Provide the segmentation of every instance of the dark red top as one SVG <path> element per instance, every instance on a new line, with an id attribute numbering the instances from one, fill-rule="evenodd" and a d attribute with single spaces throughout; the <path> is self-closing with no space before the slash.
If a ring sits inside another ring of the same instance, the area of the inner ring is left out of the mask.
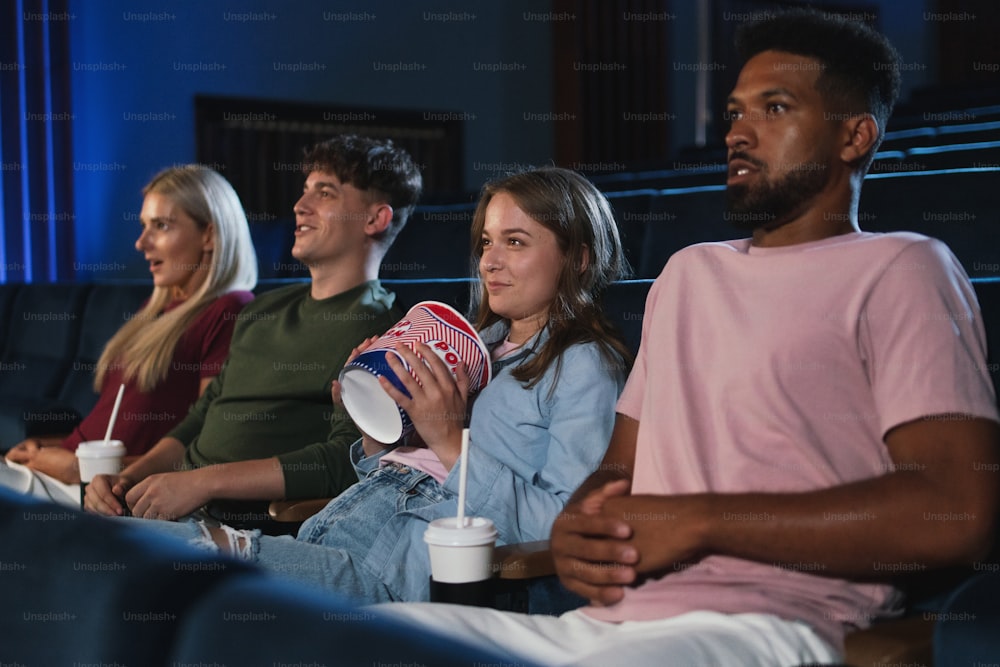
<path id="1" fill-rule="evenodd" d="M 218 375 L 227 356 L 231 337 L 239 312 L 253 297 L 252 292 L 234 291 L 221 296 L 202 311 L 179 339 L 167 377 L 150 392 L 141 392 L 133 381 L 127 383 L 111 439 L 123 440 L 128 455 L 141 455 L 147 451 L 187 415 L 189 408 L 198 399 L 200 380 Z M 121 368 L 115 367 L 108 371 L 98 401 L 92 410 L 62 443 L 64 448 L 74 452 L 80 442 L 103 439 L 123 375 Z M 167 310 L 180 304 L 171 304 Z"/>

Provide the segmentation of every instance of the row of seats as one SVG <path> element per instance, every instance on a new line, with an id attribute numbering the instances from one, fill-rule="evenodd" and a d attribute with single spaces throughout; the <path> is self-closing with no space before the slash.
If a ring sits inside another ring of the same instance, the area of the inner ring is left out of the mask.
<path id="1" fill-rule="evenodd" d="M 985 148 L 992 143 L 1000 140 L 1000 106 L 972 108 L 911 118 L 893 118 L 872 167 L 874 173 L 893 171 L 898 172 L 901 159 L 912 153 L 914 159 L 905 161 L 918 165 L 914 170 L 964 166 L 983 158 L 997 160 L 995 151 L 991 156 L 981 156 L 963 151 Z M 723 145 L 711 147 L 694 147 L 682 149 L 678 157 L 660 168 L 622 172 L 589 174 L 590 178 L 605 192 L 646 188 L 687 187 L 717 184 L 724 180 L 726 151 Z M 937 163 L 933 160 L 925 166 L 918 157 L 923 149 L 938 149 L 942 152 L 952 153 L 956 164 Z"/>
<path id="2" fill-rule="evenodd" d="M 138 309 L 151 292 L 148 284 L 123 283 L 116 284 L 0 284 L 0 321 L 9 323 L 0 332 L 0 451 L 27 437 L 68 432 L 94 405 L 97 397 L 92 388 L 93 371 L 105 343 Z M 469 279 L 460 278 L 448 280 L 387 280 L 385 284 L 396 293 L 400 303 L 406 307 L 425 300 L 443 301 L 466 313 L 470 307 Z M 643 307 L 648 281 L 615 285 L 609 314 L 627 334 L 630 344 L 638 347 Z M 258 293 L 297 281 L 275 280 L 261 282 L 256 289 Z"/>
<path id="3" fill-rule="evenodd" d="M 1000 121 L 994 113 L 992 118 L 980 119 L 983 115 L 970 111 L 964 112 L 977 119 L 972 122 L 936 124 L 919 127 L 887 131 L 882 147 L 883 150 L 906 150 L 916 147 L 1000 140 Z"/>
<path id="4" fill-rule="evenodd" d="M 1 284 L 0 289 L 0 320 L 10 323 L 0 333 L 0 448 L 8 447 L 29 436 L 68 432 L 77 421 L 93 407 L 96 397 L 91 387 L 94 366 L 106 341 L 138 308 L 149 292 L 148 284 L 99 284 L 77 285 L 51 284 Z M 611 286 L 604 298 L 605 313 L 622 332 L 633 351 L 639 344 L 646 296 L 652 280 L 624 280 Z M 442 301 L 468 313 L 470 282 L 466 279 L 440 280 L 385 280 L 385 284 L 396 293 L 400 303 L 409 306 L 424 300 Z M 993 354 L 1000 352 L 1000 279 L 981 279 L 974 282 L 982 307 Z M 285 284 L 290 281 L 266 281 L 257 286 L 257 293 Z M 994 363 L 991 367 L 995 384 L 1000 377 Z"/>
<path id="5" fill-rule="evenodd" d="M 5 603 L 0 608 L 0 663 L 14 665 L 146 665 L 150 666 L 207 665 L 338 665 L 344 667 L 370 667 L 374 665 L 432 665 L 443 667 L 528 664 L 518 656 L 497 654 L 465 642 L 466 638 L 415 630 L 381 615 L 379 607 L 359 607 L 327 591 L 271 577 L 245 563 L 212 556 L 158 534 L 15 495 L 0 488 L 0 561 Z M 1000 574 L 994 570 L 970 577 L 924 618 L 934 619 L 934 664 L 938 667 L 962 667 L 991 664 L 996 657 L 997 597 L 1000 592 Z M 872 665 L 905 664 L 894 660 L 905 638 L 885 637 Z"/>
<path id="6" fill-rule="evenodd" d="M 863 189 L 860 214 L 862 228 L 874 231 L 902 228 L 919 230 L 945 241 L 957 253 L 971 276 L 1000 275 L 1000 256 L 989 248 L 1000 215 L 995 184 L 1000 173 L 1000 107 L 956 111 L 954 117 L 976 121 L 947 123 L 950 114 L 940 115 L 939 123 L 890 131 L 873 164 Z M 725 151 L 721 148 L 695 150 L 674 161 L 669 169 L 589 175 L 613 203 L 628 258 L 637 278 L 655 278 L 671 253 L 691 243 L 731 238 L 742 233 L 726 222 L 724 205 Z M 476 195 L 469 195 L 466 202 L 419 206 L 383 262 L 381 273 L 385 278 L 414 279 L 451 278 L 469 276 L 470 230 Z M 306 277 L 307 273 L 291 256 L 292 224 L 290 220 L 255 223 L 252 228 L 263 278 Z"/>
<path id="7" fill-rule="evenodd" d="M 971 137 L 967 140 L 941 144 L 921 144 L 910 147 L 882 146 L 875 156 L 869 174 L 913 172 L 970 167 L 997 167 L 1000 163 L 1000 131 L 987 135 Z M 669 169 L 654 170 L 590 176 L 603 191 L 610 192 L 647 189 L 666 189 L 717 186 L 724 182 L 727 168 L 725 150 L 710 151 L 700 150 L 672 163 Z"/>
<path id="8" fill-rule="evenodd" d="M 1000 276 L 1000 152 L 997 148 L 996 166 L 910 172 L 891 171 L 869 175 L 862 190 L 858 222 L 863 230 L 879 232 L 906 230 L 916 231 L 942 240 L 952 249 L 971 277 Z M 727 220 L 723 184 L 705 186 L 680 188 L 650 188 L 607 193 L 618 223 L 626 255 L 638 279 L 656 278 L 671 254 L 692 243 L 723 240 L 745 235 Z M 420 280 L 469 276 L 470 231 L 473 203 L 419 208 L 387 255 L 382 266 L 382 276 Z"/>
<path id="9" fill-rule="evenodd" d="M 394 644 L 381 639 L 407 630 L 324 592 L 269 579 L 238 563 L 206 557 L 151 535 L 141 539 L 112 523 L 0 492 L 0 576 L 8 603 L 0 611 L 0 635 L 9 639 L 0 646 L 0 662 L 7 664 L 325 664 L 335 656 L 338 665 L 361 665 L 421 662 L 434 665 L 511 664 L 509 656 L 491 656 L 424 634 Z M 73 341 L 62 360 L 49 357 L 42 365 L 77 374 L 73 359 L 86 359 L 144 297 L 147 287 L 137 285 L 0 285 L 0 307 L 5 321 L 33 323 L 32 333 L 42 342 Z M 973 569 L 936 573 L 908 586 L 919 617 L 936 619 L 936 665 L 968 665 L 967 656 L 986 657 L 994 649 L 989 628 L 997 622 L 995 596 L 1000 587 L 997 553 Z M 633 350 L 639 344 L 645 299 L 651 280 L 621 282 L 611 286 L 605 302 L 606 313 L 624 331 Z M 461 308 L 468 302 L 468 280 L 445 281 L 385 281 L 405 305 L 433 298 Z M 1000 350 L 1000 279 L 974 281 L 992 351 Z M 9 389 L 7 369 L 15 365 L 22 390 L 39 361 L 10 355 L 24 349 L 18 330 L 8 330 L 2 344 L 0 383 Z M 69 400 L 62 386 L 55 395 L 3 394 L 0 406 L 28 396 L 39 407 L 54 398 Z M 995 384 L 1000 380 L 995 353 L 988 365 Z M 53 310 L 82 304 L 83 310 Z M 259 291 L 275 287 L 270 283 L 259 286 Z M 56 629 L 61 641 L 50 641 Z"/>
<path id="10" fill-rule="evenodd" d="M 67 284 L 0 284 L 0 321 L 7 323 L 0 331 L 0 448 L 6 448 L 28 436 L 68 432 L 97 400 L 92 388 L 94 367 L 106 342 L 140 306 L 152 290 L 148 284 L 83 285 Z"/>
<path id="11" fill-rule="evenodd" d="M 1000 140 L 992 140 L 932 146 L 917 146 L 906 150 L 880 151 L 871 168 L 871 174 L 898 173 L 912 171 L 931 171 L 941 169 L 952 169 L 968 167 L 1000 167 Z"/>
<path id="12" fill-rule="evenodd" d="M 149 667 L 176 667 L 182 665 L 335 665 L 346 667 L 371 667 L 375 665 L 432 665 L 444 667 L 470 667 L 476 664 L 516 664 L 511 657 L 469 647 L 458 638 L 446 638 L 430 632 L 414 633 L 401 623 L 323 591 L 271 577 L 244 563 L 215 557 L 173 539 L 65 508 L 40 503 L 0 489 L 0 575 L 5 601 L 0 607 L 0 665 L 141 665 Z"/>

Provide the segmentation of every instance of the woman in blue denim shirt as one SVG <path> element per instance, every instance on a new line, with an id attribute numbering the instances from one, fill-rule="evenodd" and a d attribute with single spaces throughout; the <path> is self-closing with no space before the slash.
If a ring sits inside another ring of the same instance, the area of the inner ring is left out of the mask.
<path id="1" fill-rule="evenodd" d="M 630 363 L 630 352 L 603 315 L 598 294 L 627 270 L 617 229 L 608 201 L 591 183 L 571 170 L 544 168 L 516 174 L 486 185 L 473 219 L 472 238 L 479 269 L 477 326 L 493 355 L 494 380 L 481 391 L 471 412 L 467 513 L 492 519 L 498 531 L 498 544 L 547 539 L 554 519 L 571 494 L 599 464 L 611 434 L 616 403 Z M 303 525 L 297 537 L 262 537 L 256 532 L 176 524 L 177 532 L 211 548 L 217 547 L 265 567 L 366 602 L 429 599 L 429 551 L 421 538 L 430 520 L 456 515 L 461 433 L 469 399 L 467 378 L 460 366 L 456 380 L 437 356 L 425 348 L 426 367 L 408 347 L 398 350 L 419 373 L 419 383 L 389 354 L 412 399 L 383 381 L 383 388 L 410 414 L 418 438 L 388 446 L 366 436 L 352 447 L 352 456 L 360 480 Z"/>

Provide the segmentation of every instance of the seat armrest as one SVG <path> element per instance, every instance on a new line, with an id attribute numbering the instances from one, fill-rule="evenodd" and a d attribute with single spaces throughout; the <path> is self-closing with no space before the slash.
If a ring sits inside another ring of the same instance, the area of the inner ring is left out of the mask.
<path id="1" fill-rule="evenodd" d="M 877 621 L 869 628 L 849 633 L 845 639 L 845 662 L 855 667 L 883 667 L 890 664 L 905 665 L 932 665 L 932 641 L 934 622 L 921 616 L 911 616 L 897 619 Z"/>
<path id="2" fill-rule="evenodd" d="M 504 545 L 496 548 L 494 552 L 494 559 L 493 570 L 500 579 L 529 579 L 547 576 L 555 574 L 555 567 L 548 540 Z"/>
<path id="3" fill-rule="evenodd" d="M 269 503 L 268 513 L 271 518 L 278 522 L 301 523 L 321 510 L 332 499 L 328 498 L 312 498 L 310 499 L 286 500 L 276 500 Z"/>

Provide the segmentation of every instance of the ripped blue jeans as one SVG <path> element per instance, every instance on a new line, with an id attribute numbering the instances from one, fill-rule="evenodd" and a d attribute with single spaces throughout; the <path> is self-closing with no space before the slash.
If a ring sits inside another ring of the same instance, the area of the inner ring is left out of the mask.
<path id="1" fill-rule="evenodd" d="M 426 545 L 419 538 L 427 524 L 426 519 L 413 512 L 450 499 L 454 496 L 427 474 L 395 463 L 373 469 L 363 480 L 345 491 L 303 524 L 296 538 L 263 536 L 257 531 L 239 531 L 247 541 L 240 557 L 277 573 L 364 602 L 372 603 L 399 600 L 426 601 L 430 568 Z M 137 524 L 179 537 L 214 552 L 218 549 L 199 524 L 192 521 L 172 522 L 135 520 Z"/>

